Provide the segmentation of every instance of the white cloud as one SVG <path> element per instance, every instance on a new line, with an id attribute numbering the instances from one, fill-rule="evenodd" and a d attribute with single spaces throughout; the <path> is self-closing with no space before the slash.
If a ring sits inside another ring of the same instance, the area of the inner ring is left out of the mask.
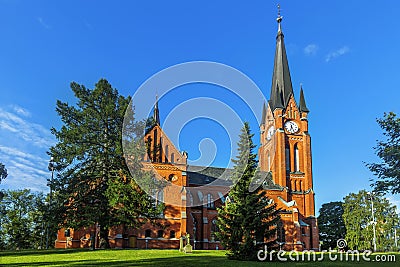
<path id="1" fill-rule="evenodd" d="M 307 45 L 304 49 L 304 53 L 308 56 L 316 55 L 317 52 L 319 48 L 318 45 L 314 44 L 311 44 Z"/>
<path id="2" fill-rule="evenodd" d="M 19 106 L 12 105 L 5 109 L 0 107 L 0 160 L 6 167 L 8 171 L 8 176 L 1 184 L 1 188 L 12 189 L 18 189 L 27 188 L 36 191 L 48 191 L 47 180 L 50 176 L 48 169 L 48 156 L 45 152 L 55 143 L 55 139 L 49 130 L 43 126 L 32 121 L 29 111 Z"/>
<path id="3" fill-rule="evenodd" d="M 48 29 L 52 28 L 51 27 L 49 24 L 45 23 L 42 17 L 38 17 L 37 20 L 44 28 Z"/>
<path id="4" fill-rule="evenodd" d="M 328 62 L 335 58 L 342 56 L 348 53 L 349 51 L 350 53 L 350 48 L 348 46 L 344 46 L 339 49 L 335 51 L 329 53 L 326 57 L 325 61 Z"/>
<path id="5" fill-rule="evenodd" d="M 47 148 L 54 144 L 54 138 L 51 134 L 49 129 L 44 128 L 42 125 L 34 123 L 22 118 L 16 114 L 5 110 L 0 107 L 0 129 L 6 130 L 12 132 L 17 136 L 28 142 L 38 147 Z M 25 113 L 23 114 L 30 114 L 28 110 L 22 109 Z"/>
<path id="6" fill-rule="evenodd" d="M 17 113 L 20 115 L 24 116 L 25 117 L 30 117 L 31 115 L 29 111 L 28 110 L 21 107 L 17 105 L 11 105 L 12 109 Z"/>
<path id="7" fill-rule="evenodd" d="M 0 129 L 8 130 L 8 131 L 16 133 L 17 132 L 19 131 L 17 129 L 13 127 L 5 121 L 0 121 Z"/>
<path id="8" fill-rule="evenodd" d="M 14 189 L 19 188 L 26 188 L 30 189 L 34 191 L 46 191 L 46 180 L 50 175 L 47 168 L 47 160 L 37 155 L 32 154 L 13 148 L 1 145 L 0 146 L 0 155 L 1 161 L 5 164 L 9 174 L 7 178 L 1 183 L 10 188 Z"/>

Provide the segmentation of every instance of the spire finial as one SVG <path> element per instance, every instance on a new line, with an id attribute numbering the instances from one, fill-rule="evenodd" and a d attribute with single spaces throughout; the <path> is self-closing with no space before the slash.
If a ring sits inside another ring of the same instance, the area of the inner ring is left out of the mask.
<path id="1" fill-rule="evenodd" d="M 278 25 L 278 32 L 281 32 L 281 22 L 283 18 L 281 15 L 281 9 L 280 4 L 277 5 L 278 11 L 278 15 L 277 19 Z"/>
<path id="2" fill-rule="evenodd" d="M 153 117 L 155 121 L 159 126 L 160 124 L 159 114 L 158 103 L 158 95 L 156 91 L 156 99 L 154 107 L 154 112 Z"/>

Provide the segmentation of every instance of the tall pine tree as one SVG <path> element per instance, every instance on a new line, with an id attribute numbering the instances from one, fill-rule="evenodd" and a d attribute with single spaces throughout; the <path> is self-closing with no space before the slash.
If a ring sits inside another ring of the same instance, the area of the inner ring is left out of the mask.
<path id="1" fill-rule="evenodd" d="M 64 124 L 59 131 L 53 127 L 52 132 L 59 142 L 49 150 L 56 163 L 57 177 L 52 185 L 54 190 L 53 212 L 58 214 L 60 224 L 67 227 L 76 228 L 92 226 L 96 224 L 100 225 L 100 238 L 104 239 L 108 246 L 108 232 L 110 227 L 120 224 L 138 226 L 147 219 L 151 219 L 160 213 L 153 201 L 135 182 L 131 176 L 122 151 L 122 142 L 123 136 L 127 137 L 132 149 L 130 158 L 131 164 L 138 166 L 135 170 L 135 179 L 149 179 L 151 175 L 142 171 L 140 161 L 142 157 L 135 155 L 135 147 L 140 152 L 144 147 L 143 136 L 145 123 L 134 121 L 133 109 L 129 109 L 130 113 L 125 121 L 124 134 L 123 129 L 125 111 L 130 104 L 130 98 L 122 97 L 105 79 L 101 79 L 92 90 L 76 83 L 71 83 L 71 88 L 78 100 L 75 106 L 58 100 L 56 110 Z"/>
<path id="2" fill-rule="evenodd" d="M 257 259 L 257 252 L 266 245 L 271 248 L 276 246 L 276 226 L 280 219 L 276 208 L 276 204 L 271 203 L 261 185 L 255 191 L 249 190 L 251 182 L 259 177 L 258 168 L 258 162 L 254 150 L 255 146 L 252 140 L 253 135 L 250 130 L 249 124 L 246 122 L 241 130 L 240 139 L 238 143 L 238 157 L 233 161 L 235 165 L 232 177 L 234 184 L 229 193 L 225 205 L 218 209 L 218 218 L 217 223 L 220 230 L 217 234 L 223 245 L 227 250 L 228 258 L 240 260 L 253 260 Z"/>

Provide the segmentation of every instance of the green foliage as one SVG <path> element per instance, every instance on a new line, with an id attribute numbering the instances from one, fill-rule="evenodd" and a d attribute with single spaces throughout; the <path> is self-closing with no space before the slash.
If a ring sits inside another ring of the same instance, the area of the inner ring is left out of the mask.
<path id="1" fill-rule="evenodd" d="M 57 144 L 49 149 L 56 163 L 58 173 L 54 183 L 55 194 L 53 212 L 59 214 L 60 219 L 59 223 L 67 227 L 76 228 L 87 226 L 92 226 L 97 222 L 100 226 L 100 236 L 108 242 L 108 231 L 111 226 L 126 223 L 136 226 L 146 221 L 148 213 L 157 212 L 153 200 L 140 189 L 130 175 L 123 153 L 122 140 L 131 146 L 133 155 L 129 158 L 136 172 L 134 178 L 139 179 L 146 174 L 141 170 L 140 154 L 144 147 L 143 137 L 145 122 L 135 122 L 133 108 L 129 106 L 130 98 L 122 97 L 105 79 L 101 79 L 92 90 L 73 82 L 70 87 L 78 100 L 75 106 L 58 100 L 56 110 L 64 124 L 59 131 L 53 128 L 52 132 L 58 140 Z M 125 111 L 130 114 L 124 119 Z"/>
<path id="2" fill-rule="evenodd" d="M 8 250 L 34 248 L 36 249 L 45 245 L 46 215 L 45 216 L 46 208 L 43 194 L 33 194 L 28 188 L 23 190 L 11 190 L 3 191 L 4 197 L 0 204 L 0 249 L 10 249 Z"/>
<path id="3" fill-rule="evenodd" d="M 5 179 L 8 175 L 7 170 L 5 167 L 5 165 L 0 162 L 0 184 L 1 182 L 1 181 Z"/>
<path id="4" fill-rule="evenodd" d="M 343 217 L 346 229 L 347 230 L 346 237 L 347 244 L 350 249 L 365 250 L 373 250 L 373 237 L 372 200 L 374 205 L 374 215 L 376 223 L 376 242 L 378 251 L 385 251 L 394 247 L 394 227 L 399 224 L 399 218 L 396 212 L 396 207 L 390 204 L 388 200 L 380 195 L 374 194 L 371 201 L 371 195 L 368 195 L 366 191 L 362 190 L 356 194 L 352 193 L 344 198 L 343 208 L 344 210 Z"/>
<path id="5" fill-rule="evenodd" d="M 376 120 L 381 128 L 386 139 L 382 141 L 378 141 L 377 146 L 374 148 L 377 155 L 381 160 L 381 162 L 367 164 L 367 166 L 378 179 L 373 183 L 375 191 L 384 193 L 389 192 L 396 194 L 400 193 L 400 118 L 397 117 L 395 113 L 391 112 L 389 113 L 385 113 L 383 118 Z"/>
<path id="6" fill-rule="evenodd" d="M 323 242 L 322 249 L 326 250 L 333 249 L 337 246 L 337 240 L 345 238 L 346 232 L 345 224 L 343 218 L 343 202 L 338 201 L 336 202 L 331 202 L 323 204 L 319 211 L 318 223 L 320 240 Z"/>
<path id="7" fill-rule="evenodd" d="M 278 211 L 276 209 L 276 204 L 271 204 L 261 186 L 251 193 L 249 187 L 253 179 L 257 179 L 258 175 L 258 162 L 253 151 L 255 147 L 252 141 L 253 134 L 250 131 L 249 124 L 246 122 L 241 131 L 238 147 L 239 152 L 237 158 L 233 161 L 235 165 L 232 178 L 236 183 L 230 191 L 227 198 L 225 205 L 218 209 L 218 217 L 217 224 L 220 232 L 216 233 L 223 245 L 228 250 L 227 254 L 230 259 L 247 260 L 256 260 L 258 250 L 263 249 L 265 244 L 272 249 L 276 244 L 275 240 L 276 236 L 276 226 L 279 221 Z"/>

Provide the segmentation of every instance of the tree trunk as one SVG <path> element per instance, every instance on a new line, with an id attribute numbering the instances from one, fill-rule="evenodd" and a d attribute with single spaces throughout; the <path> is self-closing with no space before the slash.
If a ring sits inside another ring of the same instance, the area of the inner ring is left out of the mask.
<path id="1" fill-rule="evenodd" d="M 109 232 L 109 229 L 101 225 L 100 228 L 100 240 L 99 247 L 102 248 L 106 249 L 110 248 L 109 240 L 108 236 Z"/>

